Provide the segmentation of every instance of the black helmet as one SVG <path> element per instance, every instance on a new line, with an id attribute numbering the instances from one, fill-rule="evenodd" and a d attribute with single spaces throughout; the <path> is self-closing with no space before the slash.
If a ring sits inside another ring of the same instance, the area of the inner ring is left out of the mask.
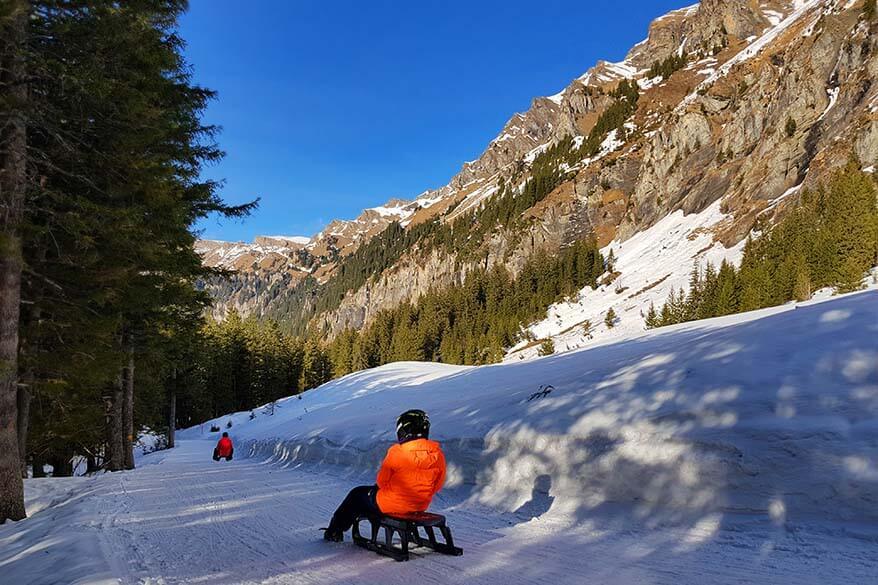
<path id="1" fill-rule="evenodd" d="M 400 443 L 420 438 L 428 438 L 429 434 L 430 424 L 429 418 L 426 412 L 414 408 L 403 413 L 398 417 L 396 426 L 397 436 Z"/>

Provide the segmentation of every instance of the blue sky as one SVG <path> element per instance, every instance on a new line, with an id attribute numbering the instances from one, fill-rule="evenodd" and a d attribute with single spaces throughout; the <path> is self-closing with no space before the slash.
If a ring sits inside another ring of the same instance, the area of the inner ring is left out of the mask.
<path id="1" fill-rule="evenodd" d="M 180 26 L 196 82 L 219 93 L 204 119 L 223 128 L 218 141 L 227 154 L 224 161 L 206 171 L 208 177 L 226 180 L 222 195 L 231 203 L 262 197 L 260 208 L 243 222 L 210 218 L 199 226 L 206 238 L 249 241 L 256 235 L 312 235 L 333 218 L 353 218 L 365 207 L 376 206 L 393 197 L 410 199 L 427 189 L 442 186 L 460 169 L 462 162 L 476 158 L 514 112 L 526 110 L 534 96 L 555 94 L 600 59 L 621 60 L 631 46 L 645 37 L 650 20 L 687 2 L 662 0 L 616 2 L 601 0 L 540 1 L 494 0 L 195 0 Z"/>

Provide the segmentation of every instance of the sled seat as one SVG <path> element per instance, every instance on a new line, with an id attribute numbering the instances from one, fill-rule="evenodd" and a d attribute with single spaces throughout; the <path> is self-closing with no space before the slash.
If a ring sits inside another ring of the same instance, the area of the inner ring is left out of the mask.
<path id="1" fill-rule="evenodd" d="M 450 528 L 447 526 L 445 516 L 427 512 L 416 512 L 402 515 L 384 515 L 376 517 L 361 517 L 356 520 L 352 529 L 353 540 L 359 546 L 399 561 L 409 561 L 409 548 L 422 547 L 444 554 L 458 556 L 463 555 L 463 550 L 454 545 Z M 371 534 L 369 538 L 362 536 L 360 532 L 360 523 L 363 519 L 369 521 L 371 526 Z M 437 529 L 445 542 L 438 541 L 436 533 Z M 378 537 L 383 529 L 383 538 Z M 395 540 L 394 536 L 398 536 L 398 544 Z"/>

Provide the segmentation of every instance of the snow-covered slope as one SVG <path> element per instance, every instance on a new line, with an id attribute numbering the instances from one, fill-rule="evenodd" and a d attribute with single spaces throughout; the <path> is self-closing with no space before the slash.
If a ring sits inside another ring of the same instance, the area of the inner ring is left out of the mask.
<path id="1" fill-rule="evenodd" d="M 585 287 L 574 300 L 550 306 L 546 318 L 528 328 L 532 337 L 538 340 L 552 338 L 557 352 L 561 352 L 608 340 L 619 339 L 646 330 L 644 317 L 651 303 L 660 308 L 673 290 L 687 289 L 693 266 L 703 270 L 709 262 L 718 268 L 723 260 L 736 265 L 741 261 L 745 241 L 729 249 L 714 240 L 714 232 L 731 219 L 721 212 L 721 202 L 717 201 L 701 213 L 685 215 L 681 210 L 670 214 L 650 228 L 622 242 L 614 241 L 601 251 L 606 258 L 612 254 L 615 259 L 614 268 L 621 276 L 595 289 Z M 511 349 L 506 359 L 512 361 L 536 357 L 539 345 L 525 341 Z M 616 324 L 610 329 L 603 321 L 611 307 L 617 315 Z"/>
<path id="2" fill-rule="evenodd" d="M 867 292 L 674 327 L 548 358 L 477 368 L 401 363 L 355 374 L 277 404 L 273 416 L 263 409 L 231 415 L 179 433 L 178 448 L 142 456 L 135 471 L 86 478 L 26 480 L 29 520 L 0 527 L 0 582 L 31 585 L 190 584 L 506 584 L 699 585 L 767 583 L 784 585 L 870 583 L 878 572 L 878 307 L 878 291 Z M 350 486 L 373 481 L 376 464 L 391 441 L 395 415 L 410 407 L 427 408 L 450 465 L 449 483 L 433 502 L 433 509 L 447 515 L 464 557 L 428 555 L 400 565 L 349 544 L 324 544 L 318 532 Z M 209 432 L 211 422 L 227 426 L 238 448 L 234 462 L 213 463 L 209 455 L 218 434 Z"/>
<path id="3" fill-rule="evenodd" d="M 475 368 L 402 363 L 354 374 L 279 403 L 274 416 L 258 410 L 215 420 L 222 427 L 228 423 L 239 444 L 248 444 L 252 455 L 289 463 L 332 462 L 372 472 L 391 440 L 394 417 L 405 408 L 422 407 L 431 414 L 436 437 L 444 442 L 450 461 L 450 485 L 465 487 L 478 501 L 508 511 L 525 503 L 542 477 L 548 477 L 557 504 L 579 514 L 611 502 L 632 504 L 640 514 L 667 518 L 692 513 L 721 514 L 731 511 L 783 514 L 783 519 L 808 515 L 878 521 L 878 364 L 878 293 L 871 291 L 826 301 L 793 305 L 659 330 L 613 343 L 533 361 Z M 200 437 L 209 424 L 180 434 L 190 438 Z M 533 397 L 546 384 L 555 388 L 545 396 Z"/>

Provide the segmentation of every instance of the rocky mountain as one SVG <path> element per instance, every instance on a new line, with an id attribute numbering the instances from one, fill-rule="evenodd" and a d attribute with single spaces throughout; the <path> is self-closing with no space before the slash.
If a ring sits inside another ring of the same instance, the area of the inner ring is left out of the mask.
<path id="1" fill-rule="evenodd" d="M 334 220 L 320 232 L 312 237 L 296 236 L 258 236 L 252 243 L 200 240 L 196 247 L 208 266 L 239 272 L 267 272 L 288 271 L 292 273 L 310 274 L 317 268 L 331 264 L 354 251 L 360 244 L 386 229 L 389 224 L 395 222 L 404 222 L 420 209 L 419 203 L 392 199 L 382 206 L 364 210 L 355 220 Z"/>
<path id="2" fill-rule="evenodd" d="M 213 317 L 221 319 L 229 309 L 234 308 L 246 316 L 252 313 L 261 314 L 266 306 L 260 304 L 256 294 L 269 287 L 284 288 L 299 286 L 308 277 L 324 283 L 331 275 L 339 260 L 352 253 L 362 244 L 383 231 L 393 222 L 405 222 L 421 208 L 421 203 L 393 199 L 381 206 L 365 210 L 354 220 L 334 220 L 320 232 L 311 237 L 297 236 L 257 236 L 252 243 L 199 240 L 195 247 L 207 266 L 227 271 L 227 276 L 215 279 L 208 284 L 217 301 Z"/>
<path id="3" fill-rule="evenodd" d="M 737 259 L 744 239 L 782 216 L 805 189 L 812 188 L 853 157 L 870 172 L 878 161 L 878 24 L 864 15 L 864 0 L 705 0 L 699 4 L 673 11 L 651 23 L 647 39 L 633 47 L 622 63 L 599 62 L 557 95 L 534 99 L 529 111 L 514 115 L 477 160 L 467 163 L 448 185 L 407 202 L 397 201 L 366 211 L 354 221 L 334 222 L 306 244 L 257 242 L 249 246 L 202 242 L 206 263 L 236 270 L 231 280 L 210 284 L 218 300 L 217 316 L 229 307 L 278 319 L 300 332 L 309 327 L 329 337 L 372 321 L 379 312 L 416 299 L 430 289 L 458 282 L 471 270 L 503 263 L 515 273 L 537 250 L 556 251 L 575 240 L 594 233 L 602 247 L 617 249 L 652 229 L 639 254 L 674 264 L 654 270 L 656 282 L 640 282 L 626 293 L 605 292 L 622 295 L 632 316 L 680 279 L 660 277 L 664 273 L 685 273 L 707 257 Z M 487 225 L 478 213 L 551 176 L 550 189 L 513 220 Z M 465 246 L 454 249 L 432 245 L 435 224 L 473 232 Z M 369 242 L 386 243 L 408 237 L 406 248 L 375 261 Z M 694 215 L 699 219 L 685 225 L 664 219 Z M 685 254 L 663 257 L 661 250 L 686 250 Z M 409 236 L 388 234 L 394 224 Z M 627 279 L 624 268 L 614 279 Z M 651 294 L 635 294 L 647 286 Z"/>

